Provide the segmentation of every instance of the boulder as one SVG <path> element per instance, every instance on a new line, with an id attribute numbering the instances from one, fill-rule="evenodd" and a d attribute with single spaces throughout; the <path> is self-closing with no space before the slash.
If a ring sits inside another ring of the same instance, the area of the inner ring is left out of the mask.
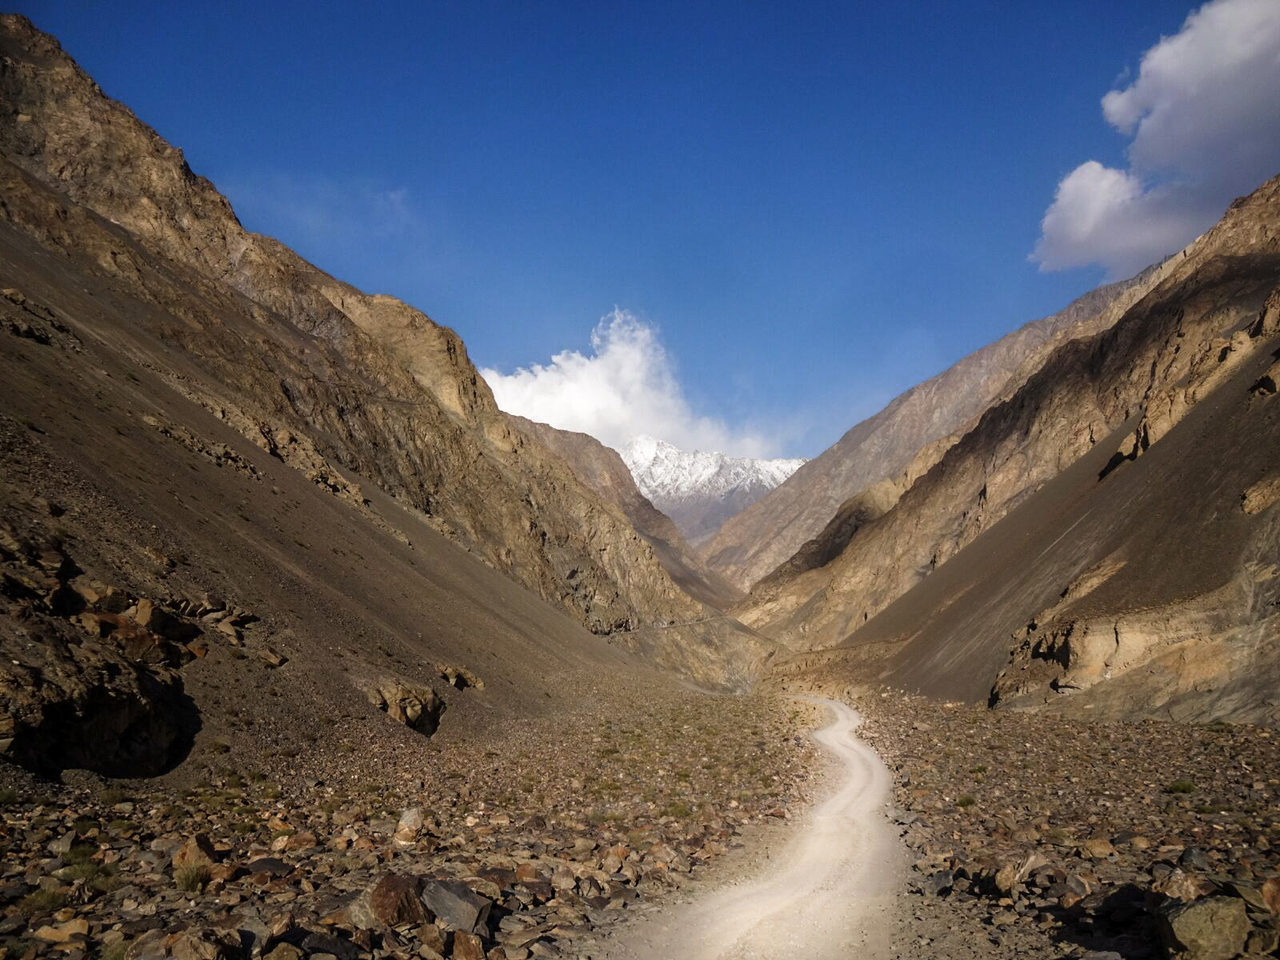
<path id="1" fill-rule="evenodd" d="M 397 847 L 403 849 L 414 846 L 424 825 L 424 814 L 421 807 L 411 807 L 404 810 L 401 815 L 393 839 L 393 844 Z"/>
<path id="2" fill-rule="evenodd" d="M 1280 914 L 1280 878 L 1271 877 L 1267 879 L 1263 884 L 1261 890 L 1262 896 L 1270 911 L 1274 914 Z"/>
<path id="3" fill-rule="evenodd" d="M 1104 837 L 1096 836 L 1085 841 L 1081 847 L 1082 854 L 1091 859 L 1104 859 L 1114 855 L 1116 851 L 1110 840 Z"/>
<path id="4" fill-rule="evenodd" d="M 1188 902 L 1201 898 L 1214 890 L 1212 884 L 1204 878 L 1193 874 L 1189 874 L 1180 869 L 1175 869 L 1152 884 L 1152 890 L 1169 898 Z"/>
<path id="5" fill-rule="evenodd" d="M 421 895 L 422 903 L 452 930 L 474 933 L 485 929 L 492 905 L 491 901 L 477 894 L 464 884 L 456 881 L 442 880 L 428 880 L 423 885 Z"/>
<path id="6" fill-rule="evenodd" d="M 204 834 L 196 834 L 183 843 L 174 853 L 172 857 L 172 866 L 175 871 L 193 867 L 212 867 L 216 861 L 217 854 L 208 836 Z"/>
<path id="7" fill-rule="evenodd" d="M 1161 911 L 1159 917 L 1161 937 L 1173 957 L 1183 960 L 1231 960 L 1244 950 L 1251 929 L 1244 902 L 1239 899 L 1223 897 L 1210 897 L 1187 903 L 1176 903 Z"/>
<path id="8" fill-rule="evenodd" d="M 412 685 L 389 677 L 368 686 L 364 690 L 370 702 L 393 719 L 428 737 L 438 728 L 439 718 L 445 708 L 445 704 L 429 686 Z"/>
<path id="9" fill-rule="evenodd" d="M 76 918 L 56 926 L 49 925 L 43 926 L 35 931 L 35 937 L 47 943 L 66 943 L 77 937 L 87 936 L 89 932 L 89 926 L 88 921 L 82 918 Z"/>
<path id="10" fill-rule="evenodd" d="M 475 935 L 463 932 L 454 933 L 451 956 L 457 960 L 485 960 L 485 951 L 482 941 Z"/>
<path id="11" fill-rule="evenodd" d="M 364 891 L 347 909 L 347 915 L 350 922 L 359 929 L 375 929 L 398 926 L 402 924 L 426 924 L 432 919 L 420 897 L 422 883 L 419 878 L 392 873 L 388 873 Z"/>

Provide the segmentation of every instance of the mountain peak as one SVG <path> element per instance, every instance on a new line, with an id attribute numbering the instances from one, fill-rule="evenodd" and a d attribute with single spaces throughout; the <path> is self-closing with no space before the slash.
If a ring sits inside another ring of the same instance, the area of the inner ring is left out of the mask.
<path id="1" fill-rule="evenodd" d="M 686 451 L 666 441 L 642 434 L 628 442 L 620 452 L 638 487 L 656 506 L 671 517 L 691 542 L 711 536 L 721 523 L 780 484 L 807 461 L 800 458 L 761 459 L 731 456 L 720 452 Z"/>

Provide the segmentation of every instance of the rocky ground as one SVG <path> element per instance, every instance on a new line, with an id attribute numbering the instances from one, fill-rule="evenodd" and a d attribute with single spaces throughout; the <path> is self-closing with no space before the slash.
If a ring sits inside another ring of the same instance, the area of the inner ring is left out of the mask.
<path id="1" fill-rule="evenodd" d="M 1280 738 L 1270 729 L 1241 725 L 1196 726 L 1162 722 L 1080 722 L 944 702 L 882 691 L 852 697 L 867 721 L 860 732 L 895 772 L 895 817 L 914 858 L 913 892 L 897 955 L 1113 958 L 1274 956 L 1280 939 Z"/>
<path id="2" fill-rule="evenodd" d="M 575 954 L 574 941 L 622 914 L 634 900 L 666 890 L 727 851 L 746 824 L 789 816 L 813 758 L 799 711 L 771 696 L 736 698 L 639 691 L 631 703 L 587 704 L 575 715 L 533 722 L 497 735 L 443 744 L 432 769 L 405 770 L 360 742 L 340 741 L 332 754 L 311 758 L 316 777 L 241 775 L 232 753 L 205 786 L 183 790 L 159 781 L 113 781 L 69 771 L 61 783 L 40 780 L 1 764 L 3 823 L 0 833 L 0 958 L 89 957 L 400 957 L 520 958 Z"/>

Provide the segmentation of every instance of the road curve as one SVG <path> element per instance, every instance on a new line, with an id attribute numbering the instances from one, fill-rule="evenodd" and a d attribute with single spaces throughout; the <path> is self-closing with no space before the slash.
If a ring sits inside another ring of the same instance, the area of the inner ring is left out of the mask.
<path id="1" fill-rule="evenodd" d="M 798 834 L 755 875 L 704 895 L 693 902 L 656 915 L 620 932 L 626 940 L 608 954 L 615 960 L 775 960 L 794 957 L 816 960 L 874 957 L 887 951 L 893 905 L 903 862 L 899 843 L 882 810 L 891 788 L 891 776 L 877 755 L 853 735 L 860 719 L 855 711 L 839 701 L 814 699 L 834 715 L 833 721 L 813 735 L 836 761 L 835 793 L 812 809 L 800 822 Z"/>

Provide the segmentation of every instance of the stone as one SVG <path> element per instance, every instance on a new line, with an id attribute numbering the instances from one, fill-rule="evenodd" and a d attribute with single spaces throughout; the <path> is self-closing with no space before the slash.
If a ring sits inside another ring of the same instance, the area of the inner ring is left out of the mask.
<path id="1" fill-rule="evenodd" d="M 1107 838 L 1098 836 L 1086 840 L 1081 847 L 1082 853 L 1092 859 L 1103 859 L 1113 856 L 1116 852 L 1114 846 Z"/>
<path id="2" fill-rule="evenodd" d="M 282 666 L 288 662 L 288 658 L 269 647 L 263 647 L 257 651 L 257 655 L 268 667 L 274 669 Z"/>
<path id="3" fill-rule="evenodd" d="M 182 932 L 173 937 L 168 946 L 169 953 L 173 960 L 216 960 L 224 954 L 219 945 L 208 940 L 196 933 L 188 932 Z"/>
<path id="4" fill-rule="evenodd" d="M 1173 957 L 1183 960 L 1231 960 L 1244 949 L 1251 929 L 1244 902 L 1236 898 L 1210 897 L 1187 903 L 1179 903 L 1159 913 L 1159 922 L 1161 937 Z"/>
<path id="5" fill-rule="evenodd" d="M 417 839 L 424 825 L 424 814 L 421 807 L 411 807 L 404 810 L 401 815 L 393 839 L 393 844 L 402 850 L 416 845 Z"/>
<path id="6" fill-rule="evenodd" d="M 415 686 L 387 677 L 366 688 L 365 693 L 371 703 L 394 720 L 428 737 L 438 728 L 439 719 L 445 708 L 445 704 L 429 686 Z"/>
<path id="7" fill-rule="evenodd" d="M 182 844 L 174 853 L 172 857 L 172 866 L 175 871 L 193 867 L 212 867 L 216 861 L 217 855 L 212 843 L 206 834 L 201 833 L 191 837 Z"/>
<path id="8" fill-rule="evenodd" d="M 456 881 L 440 880 L 428 880 L 423 885 L 421 898 L 424 905 L 452 930 L 475 933 L 485 928 L 492 905 L 491 901 L 477 894 L 464 884 Z"/>
<path id="9" fill-rule="evenodd" d="M 433 953 L 443 955 L 446 950 L 443 932 L 434 923 L 420 926 L 414 933 L 422 946 Z"/>
<path id="10" fill-rule="evenodd" d="M 577 879 L 572 871 L 564 865 L 559 865 L 553 872 L 551 880 L 552 886 L 558 895 L 562 893 L 570 893 L 575 890 L 577 883 Z"/>
<path id="11" fill-rule="evenodd" d="M 1012 890 L 1017 881 L 1017 876 L 1019 869 L 1019 863 L 1007 862 L 996 871 L 993 880 L 995 888 L 1000 894 L 1007 896 Z"/>
<path id="12" fill-rule="evenodd" d="M 251 874 L 265 874 L 272 877 L 278 877 L 285 876 L 292 872 L 292 868 L 283 860 L 273 857 L 261 857 L 249 862 L 246 867 L 247 871 Z"/>
<path id="13" fill-rule="evenodd" d="M 281 943 L 272 949 L 269 953 L 265 955 L 264 960 L 301 960 L 304 955 L 302 951 L 297 947 L 291 944 L 285 943 Z"/>
<path id="14" fill-rule="evenodd" d="M 1175 869 L 1153 883 L 1151 887 L 1153 891 L 1170 898 L 1185 901 L 1192 901 L 1204 896 L 1212 891 L 1213 887 L 1208 881 L 1201 877 L 1187 873 L 1180 869 Z"/>
<path id="15" fill-rule="evenodd" d="M 301 947 L 311 960 L 317 960 L 318 956 L 326 954 L 341 960 L 356 960 L 367 955 L 365 951 L 357 944 L 331 935 L 320 933 L 310 933 L 302 940 Z"/>
<path id="16" fill-rule="evenodd" d="M 460 931 L 454 934 L 451 955 L 456 960 L 485 960 L 485 952 L 483 944 L 479 937 L 472 934 Z"/>
<path id="17" fill-rule="evenodd" d="M 405 924 L 421 924 L 429 922 L 430 918 L 420 895 L 422 884 L 420 878 L 390 873 L 377 881 L 366 893 L 362 899 L 367 902 L 369 914 L 376 925 L 390 927 Z"/>
<path id="18" fill-rule="evenodd" d="M 1262 884 L 1261 892 L 1263 899 L 1270 911 L 1274 914 L 1280 914 L 1280 878 L 1273 877 L 1268 879 Z"/>
<path id="19" fill-rule="evenodd" d="M 1273 925 L 1254 927 L 1246 944 L 1246 953 L 1252 955 L 1266 955 L 1274 953 L 1280 945 L 1280 929 Z"/>
<path id="20" fill-rule="evenodd" d="M 82 918 L 77 918 L 55 926 L 46 924 L 35 931 L 35 938 L 50 943 L 65 943 L 78 936 L 87 936 L 89 931 L 88 921 Z"/>
<path id="21" fill-rule="evenodd" d="M 1229 882 L 1224 885 L 1224 892 L 1242 899 L 1248 907 L 1252 907 L 1260 913 L 1269 912 L 1269 908 L 1259 888 L 1251 884 L 1235 882 Z"/>

